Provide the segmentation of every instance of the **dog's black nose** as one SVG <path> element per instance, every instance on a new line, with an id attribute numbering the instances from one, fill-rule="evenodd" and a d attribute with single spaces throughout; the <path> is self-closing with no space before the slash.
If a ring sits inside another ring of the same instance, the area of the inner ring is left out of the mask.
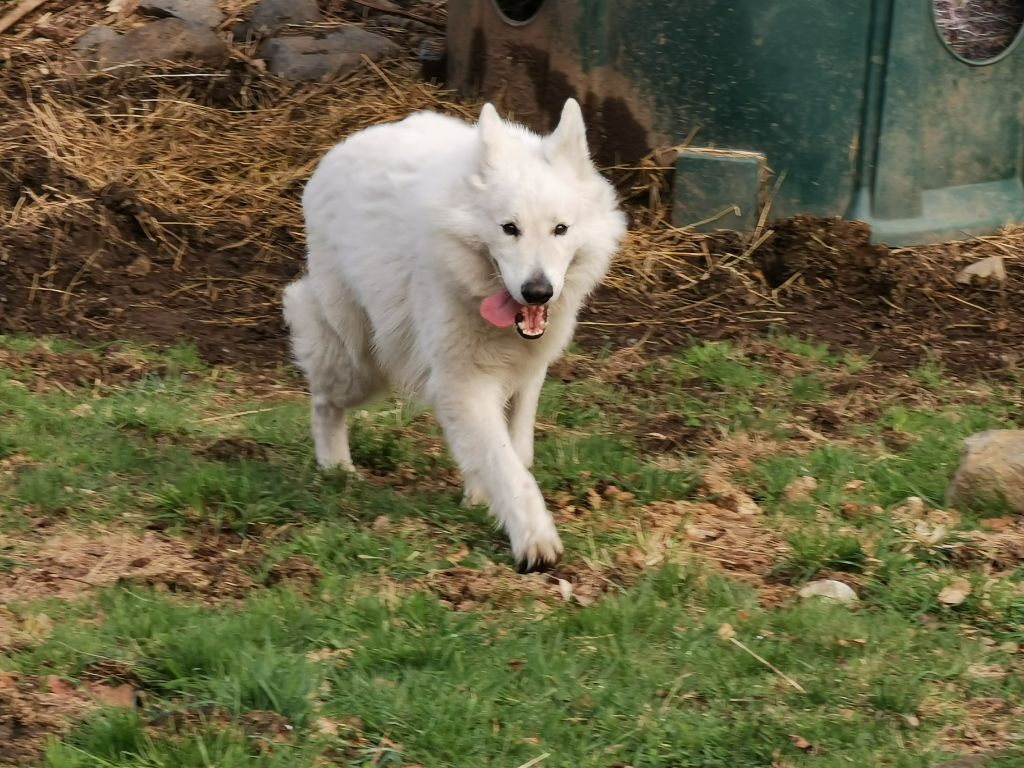
<path id="1" fill-rule="evenodd" d="M 539 274 L 532 277 L 521 286 L 521 290 L 525 303 L 532 305 L 541 305 L 546 303 L 553 295 L 553 288 L 549 280 L 543 274 Z"/>

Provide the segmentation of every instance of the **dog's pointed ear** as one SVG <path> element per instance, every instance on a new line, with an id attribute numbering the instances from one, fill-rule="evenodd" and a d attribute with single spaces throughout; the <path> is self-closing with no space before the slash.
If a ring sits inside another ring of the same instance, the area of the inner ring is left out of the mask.
<path id="1" fill-rule="evenodd" d="M 586 130 L 581 109 L 577 101 L 570 97 L 565 103 L 556 129 L 544 140 L 544 153 L 551 162 L 558 160 L 569 163 L 581 174 L 586 173 L 591 167 L 589 151 L 586 136 Z"/>
<path id="2" fill-rule="evenodd" d="M 477 126 L 480 137 L 481 153 L 481 164 L 483 170 L 496 168 L 506 140 L 506 131 L 504 125 L 493 104 L 488 102 L 484 104 L 481 110 Z"/>

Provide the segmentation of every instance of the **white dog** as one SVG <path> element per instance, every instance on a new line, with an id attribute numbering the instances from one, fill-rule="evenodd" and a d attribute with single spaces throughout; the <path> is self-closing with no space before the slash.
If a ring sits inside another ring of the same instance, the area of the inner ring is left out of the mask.
<path id="1" fill-rule="evenodd" d="M 546 370 L 570 342 L 582 300 L 601 280 L 627 226 L 611 185 L 598 174 L 589 157 L 582 114 L 576 100 L 566 101 L 556 130 L 546 138 L 501 120 L 491 104 L 484 105 L 476 126 L 433 113 L 417 113 L 400 122 L 372 127 L 350 137 L 324 156 L 302 197 L 308 238 L 308 274 L 284 291 L 284 314 L 291 331 L 295 359 L 307 376 L 312 395 L 312 429 L 318 464 L 352 469 L 345 412 L 392 386 L 432 406 L 463 476 L 467 503 L 486 503 L 508 534 L 520 570 L 542 569 L 556 563 L 564 548 L 532 473 L 534 417 Z"/>

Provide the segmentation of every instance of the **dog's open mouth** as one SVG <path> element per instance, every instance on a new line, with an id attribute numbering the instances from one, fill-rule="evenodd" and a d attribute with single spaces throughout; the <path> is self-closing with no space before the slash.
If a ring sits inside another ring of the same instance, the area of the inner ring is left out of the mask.
<path id="1" fill-rule="evenodd" d="M 515 329 L 520 336 L 525 339 L 536 339 L 543 335 L 545 331 L 548 317 L 548 306 L 522 306 L 515 319 Z"/>
<path id="2" fill-rule="evenodd" d="M 548 307 L 544 305 L 525 305 L 517 303 L 508 291 L 502 290 L 484 299 L 480 306 L 480 313 L 483 318 L 496 327 L 503 328 L 514 326 L 517 332 L 522 338 L 530 340 L 539 338 L 545 333 L 548 317 Z"/>

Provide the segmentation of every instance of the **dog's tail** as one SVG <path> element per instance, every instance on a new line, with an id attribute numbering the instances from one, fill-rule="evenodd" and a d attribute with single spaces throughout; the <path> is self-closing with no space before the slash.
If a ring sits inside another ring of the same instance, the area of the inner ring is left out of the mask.
<path id="1" fill-rule="evenodd" d="M 292 351 L 295 360 L 303 369 L 315 355 L 317 345 L 322 343 L 323 331 L 326 324 L 320 316 L 319 304 L 309 282 L 310 277 L 306 276 L 286 286 L 282 297 L 283 315 L 291 333 Z"/>

